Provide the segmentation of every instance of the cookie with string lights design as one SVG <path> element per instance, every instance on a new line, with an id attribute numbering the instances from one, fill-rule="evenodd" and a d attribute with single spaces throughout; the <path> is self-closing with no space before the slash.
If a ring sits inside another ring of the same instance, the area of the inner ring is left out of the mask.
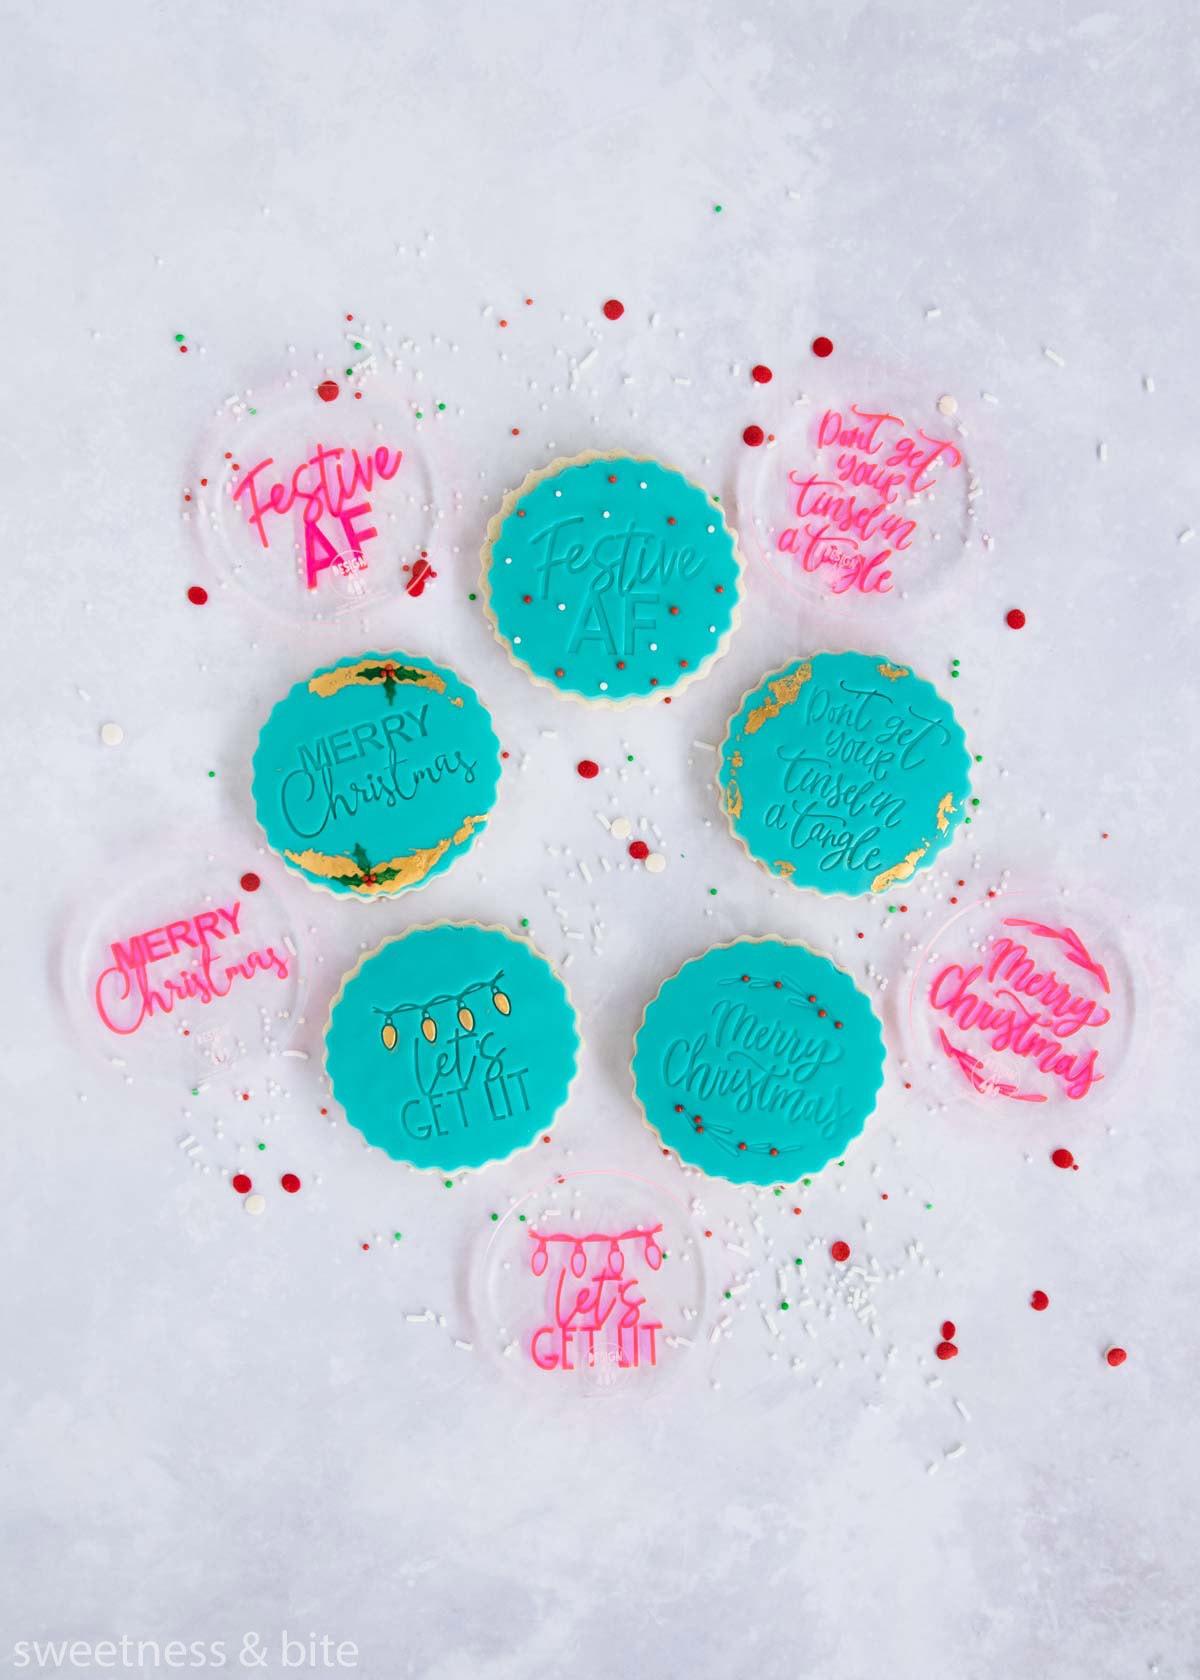
<path id="1" fill-rule="evenodd" d="M 412 929 L 369 952 L 344 980 L 332 1008 L 326 1036 L 326 1063 L 334 1094 L 350 1121 L 372 1145 L 413 1166 L 447 1173 L 506 1158 L 544 1134 L 565 1102 L 576 1071 L 579 1043 L 577 1019 L 564 983 L 549 963 L 530 943 L 496 927 L 446 923 Z"/>
<path id="2" fill-rule="evenodd" d="M 775 939 L 743 939 L 708 951 L 684 964 L 648 1005 L 634 1045 L 633 1070 L 637 1101 L 664 1145 L 714 1177 L 762 1185 L 787 1182 L 815 1172 L 843 1154 L 873 1111 L 882 1082 L 885 1052 L 880 1024 L 868 999 L 835 963 L 800 943 Z"/>

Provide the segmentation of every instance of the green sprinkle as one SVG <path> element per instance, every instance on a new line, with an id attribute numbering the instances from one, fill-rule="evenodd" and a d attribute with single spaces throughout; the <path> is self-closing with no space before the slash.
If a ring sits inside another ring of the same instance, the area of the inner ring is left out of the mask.
<path id="1" fill-rule="evenodd" d="M 723 205 L 719 204 L 714 204 L 714 213 L 721 213 L 723 209 Z"/>
<path id="2" fill-rule="evenodd" d="M 956 658 L 952 660 L 952 666 L 957 666 L 961 663 L 959 659 Z"/>
<path id="3" fill-rule="evenodd" d="M 837 1164 L 840 1167 L 844 1167 L 845 1163 L 844 1159 L 838 1161 Z"/>
<path id="4" fill-rule="evenodd" d="M 893 905 L 888 905 L 888 913 L 895 913 L 897 907 Z"/>
<path id="5" fill-rule="evenodd" d="M 402 1234 L 399 1230 L 393 1233 L 394 1237 L 394 1241 L 398 1241 L 402 1240 Z"/>
<path id="6" fill-rule="evenodd" d="M 419 420 L 423 418 L 423 412 L 419 409 L 415 411 L 415 417 Z"/>
<path id="7" fill-rule="evenodd" d="M 971 816 L 966 816 L 963 821 L 967 824 L 971 824 L 972 820 Z"/>
<path id="8" fill-rule="evenodd" d="M 499 1217 L 498 1213 L 492 1212 L 490 1216 L 492 1221 L 494 1222 L 498 1221 Z"/>
<path id="9" fill-rule="evenodd" d="M 437 406 L 439 411 L 444 411 L 446 407 L 445 402 L 439 402 Z"/>
<path id="10" fill-rule="evenodd" d="M 348 367 L 345 371 L 346 377 L 351 377 L 353 374 L 353 369 Z"/>
<path id="11" fill-rule="evenodd" d="M 785 1311 L 789 1310 L 790 1303 L 786 1300 L 782 1300 L 780 1304 L 781 1310 Z"/>
<path id="12" fill-rule="evenodd" d="M 727 1290 L 724 1293 L 724 1299 L 731 1299 L 731 1291 Z"/>
<path id="13" fill-rule="evenodd" d="M 476 601 L 477 597 L 475 592 L 471 592 L 468 597 L 470 601 Z"/>
<path id="14" fill-rule="evenodd" d="M 971 802 L 973 807 L 977 807 L 980 803 L 979 798 L 972 798 Z"/>
<path id="15" fill-rule="evenodd" d="M 522 1214 L 518 1216 L 520 1222 L 526 1222 L 526 1215 Z"/>
<path id="16" fill-rule="evenodd" d="M 975 762 L 978 763 L 983 761 L 983 755 L 977 754 L 975 756 Z"/>
<path id="17" fill-rule="evenodd" d="M 363 347 L 361 341 L 354 341 L 353 346 L 356 350 L 361 350 Z"/>
<path id="18" fill-rule="evenodd" d="M 806 1177 L 802 1179 L 803 1186 L 810 1186 L 812 1181 L 810 1177 Z"/>
<path id="19" fill-rule="evenodd" d="M 175 342 L 179 343 L 184 341 L 185 337 L 184 333 L 176 333 L 174 336 Z"/>
<path id="20" fill-rule="evenodd" d="M 926 1202 L 925 1205 L 926 1210 L 932 1210 L 933 1204 L 930 1202 Z"/>
<path id="21" fill-rule="evenodd" d="M 260 1152 L 266 1150 L 266 1146 L 265 1142 L 260 1141 L 257 1146 Z"/>
<path id="22" fill-rule="evenodd" d="M 781 1187 L 775 1187 L 773 1193 L 777 1196 L 781 1195 L 782 1191 Z"/>
<path id="23" fill-rule="evenodd" d="M 795 1257 L 794 1263 L 796 1266 L 800 1266 L 804 1263 L 802 1257 Z"/>
<path id="24" fill-rule="evenodd" d="M 709 892 L 711 896 L 718 896 L 718 890 L 714 887 L 710 887 Z"/>
<path id="25" fill-rule="evenodd" d="M 634 762 L 634 755 L 628 753 L 627 758 L 627 762 Z"/>
<path id="26" fill-rule="evenodd" d="M 952 669 L 951 674 L 950 672 L 951 677 L 956 679 L 960 674 L 957 669 Z"/>
<path id="27" fill-rule="evenodd" d="M 194 1097 L 199 1095 L 199 1088 L 192 1088 L 191 1093 Z"/>
<path id="28" fill-rule="evenodd" d="M 529 927 L 529 918 L 521 918 L 520 925 L 523 927 Z"/>
<path id="29" fill-rule="evenodd" d="M 453 1188 L 453 1181 L 450 1179 L 444 1179 L 444 1187 L 449 1188 Z"/>
<path id="30" fill-rule="evenodd" d="M 207 772 L 208 778 L 215 778 L 216 772 L 211 769 Z"/>
<path id="31" fill-rule="evenodd" d="M 252 416 L 257 414 L 257 408 L 250 408 L 248 411 Z"/>

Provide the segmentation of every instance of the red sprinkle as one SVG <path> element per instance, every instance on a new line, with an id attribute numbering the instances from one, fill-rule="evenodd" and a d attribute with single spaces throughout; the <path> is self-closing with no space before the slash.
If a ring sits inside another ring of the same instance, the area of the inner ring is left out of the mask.
<path id="1" fill-rule="evenodd" d="M 317 394 L 324 402 L 328 403 L 337 399 L 340 393 L 339 384 L 333 380 L 327 380 L 320 383 L 317 388 Z"/>
<path id="2" fill-rule="evenodd" d="M 1051 1158 L 1054 1165 L 1061 1169 L 1068 1169 L 1075 1164 L 1072 1152 L 1065 1148 L 1058 1148 L 1053 1151 Z"/>
<path id="3" fill-rule="evenodd" d="M 814 355 L 820 358 L 825 358 L 831 355 L 834 347 L 832 340 L 825 336 L 818 336 L 812 342 L 811 348 Z"/>
<path id="4" fill-rule="evenodd" d="M 1045 1292 L 1039 1289 L 1032 1292 L 1030 1299 L 1030 1305 L 1033 1310 L 1040 1312 L 1046 1310 L 1049 1304 L 1049 1297 Z"/>
<path id="5" fill-rule="evenodd" d="M 772 371 L 766 364 L 757 364 L 751 370 L 751 376 L 754 381 L 758 383 L 763 384 L 770 382 L 773 376 Z"/>
<path id="6" fill-rule="evenodd" d="M 617 299 L 613 298 L 606 301 L 603 306 L 603 314 L 611 321 L 617 320 L 624 314 L 624 304 Z"/>
<path id="7" fill-rule="evenodd" d="M 947 1339 L 937 1344 L 936 1353 L 939 1360 L 948 1360 L 958 1356 L 959 1350 L 955 1344 Z"/>
<path id="8" fill-rule="evenodd" d="M 941 1330 L 941 1335 L 945 1341 L 952 1341 L 956 1333 L 956 1327 L 953 1321 L 946 1320 L 942 1325 Z"/>
<path id="9" fill-rule="evenodd" d="M 584 779 L 592 779 L 599 775 L 599 765 L 594 761 L 585 758 L 577 763 L 577 774 Z"/>
<path id="10" fill-rule="evenodd" d="M 208 591 L 202 586 L 195 585 L 188 588 L 187 593 L 187 598 L 190 603 L 198 606 L 206 604 L 208 600 Z"/>
<path id="11" fill-rule="evenodd" d="M 1105 1356 L 1108 1366 L 1116 1368 L 1123 1364 L 1127 1358 L 1127 1353 L 1123 1348 L 1114 1346 L 1108 1349 Z"/>
<path id="12" fill-rule="evenodd" d="M 1009 628 L 1016 630 L 1023 628 L 1026 623 L 1026 615 L 1020 608 L 1012 608 L 1006 615 L 1005 621 Z"/>
<path id="13" fill-rule="evenodd" d="M 246 1173 L 239 1173 L 234 1176 L 231 1182 L 233 1190 L 241 1195 L 247 1194 L 252 1188 L 252 1179 Z"/>
<path id="14" fill-rule="evenodd" d="M 647 843 L 641 840 L 635 840 L 630 842 L 628 849 L 629 857 L 640 861 L 646 859 L 649 854 L 649 847 Z"/>
<path id="15" fill-rule="evenodd" d="M 254 892 L 258 890 L 261 884 L 261 880 L 257 873 L 251 872 L 245 872 L 240 879 L 240 885 L 243 890 L 247 892 Z"/>
<path id="16" fill-rule="evenodd" d="M 280 1181 L 282 1189 L 290 1194 L 298 1192 L 301 1187 L 301 1181 L 297 1175 L 289 1172 L 282 1175 Z"/>
<path id="17" fill-rule="evenodd" d="M 744 443 L 751 447 L 757 447 L 762 445 L 765 435 L 762 428 L 755 424 L 745 427 L 742 435 Z"/>
<path id="18" fill-rule="evenodd" d="M 843 1240 L 839 1240 L 833 1242 L 830 1249 L 831 1256 L 835 1262 L 843 1262 L 849 1259 L 851 1252 L 850 1245 Z"/>

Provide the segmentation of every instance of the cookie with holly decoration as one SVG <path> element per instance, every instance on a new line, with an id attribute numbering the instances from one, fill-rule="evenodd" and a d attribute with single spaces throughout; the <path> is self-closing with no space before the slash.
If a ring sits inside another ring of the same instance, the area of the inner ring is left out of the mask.
<path id="1" fill-rule="evenodd" d="M 448 668 L 407 652 L 371 653 L 326 667 L 294 686 L 274 708 L 262 727 L 253 761 L 253 794 L 257 815 L 270 846 L 312 886 L 357 899 L 391 897 L 421 885 L 449 868 L 474 842 L 494 805 L 500 773 L 500 748 L 489 714 L 472 688 Z"/>

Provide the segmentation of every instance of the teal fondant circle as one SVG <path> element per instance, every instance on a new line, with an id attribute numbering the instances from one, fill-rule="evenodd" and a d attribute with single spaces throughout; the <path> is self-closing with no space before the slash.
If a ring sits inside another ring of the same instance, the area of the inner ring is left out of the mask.
<path id="1" fill-rule="evenodd" d="M 262 728 L 253 761 L 253 794 L 258 818 L 271 847 L 312 884 L 358 899 L 387 896 L 421 885 L 449 867 L 482 830 L 495 799 L 500 772 L 500 748 L 489 715 L 473 689 L 451 670 L 413 654 L 369 653 L 321 669 L 295 686 L 274 708 Z"/>
<path id="2" fill-rule="evenodd" d="M 801 944 L 777 939 L 747 939 L 710 950 L 683 965 L 648 1006 L 636 1039 L 633 1066 L 636 1094 L 646 1118 L 667 1147 L 714 1177 L 762 1185 L 796 1180 L 839 1158 L 870 1116 L 883 1079 L 884 1047 L 880 1024 L 867 998 L 841 968 Z"/>
<path id="3" fill-rule="evenodd" d="M 679 473 L 658 463 L 625 456 L 594 456 L 540 473 L 490 528 L 484 583 L 497 636 L 535 679 L 592 702 L 609 703 L 665 695 L 693 677 L 720 649 L 736 618 L 742 562 L 718 501 Z"/>
<path id="4" fill-rule="evenodd" d="M 722 807 L 752 857 L 797 887 L 850 895 L 888 892 L 929 864 L 948 843 L 963 816 L 969 790 L 970 757 L 956 714 L 931 685 L 892 660 L 857 652 L 816 654 L 770 675 L 744 698 L 721 749 L 719 784 Z"/>
<path id="5" fill-rule="evenodd" d="M 564 1103 L 576 1069 L 579 1041 L 576 1016 L 563 982 L 540 952 L 503 930 L 469 923 L 418 927 L 379 946 L 347 977 L 332 1009 L 326 1037 L 326 1063 L 335 1096 L 351 1122 L 369 1142 L 401 1162 L 445 1172 L 478 1167 L 532 1143 L 549 1126 Z"/>

